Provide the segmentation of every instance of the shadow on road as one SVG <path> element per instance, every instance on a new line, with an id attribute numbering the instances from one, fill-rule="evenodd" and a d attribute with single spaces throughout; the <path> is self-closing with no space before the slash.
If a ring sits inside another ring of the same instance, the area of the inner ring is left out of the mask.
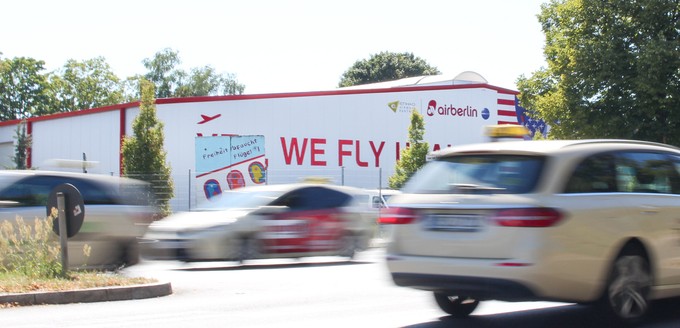
<path id="1" fill-rule="evenodd" d="M 248 270 L 264 270 L 290 268 L 318 267 L 341 266 L 369 264 L 374 264 L 374 262 L 364 261 L 322 261 L 302 260 L 298 261 L 294 260 L 289 260 L 294 262 L 279 263 L 268 260 L 251 260 L 241 264 L 237 262 L 231 262 L 227 263 L 223 262 L 215 262 L 211 263 L 207 262 L 203 262 L 198 266 L 194 263 L 186 263 L 187 267 L 178 268 L 172 269 L 178 271 L 225 271 Z"/>
<path id="2" fill-rule="evenodd" d="M 435 321 L 428 322 L 407 326 L 409 328 L 448 328 L 453 327 L 460 328 L 487 327 L 491 328 L 500 327 L 542 328 L 547 327 L 555 328 L 588 327 L 616 327 L 593 308 L 585 305 L 569 305 L 565 306 L 555 307 L 488 315 L 474 315 L 465 319 L 456 319 L 444 316 Z M 647 320 L 641 323 L 638 327 L 680 327 L 680 312 L 678 308 L 680 301 L 679 299 L 655 302 Z"/>

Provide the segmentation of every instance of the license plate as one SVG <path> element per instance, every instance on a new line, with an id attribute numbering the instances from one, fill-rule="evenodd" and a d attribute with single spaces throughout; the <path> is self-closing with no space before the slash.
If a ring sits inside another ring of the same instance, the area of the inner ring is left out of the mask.
<path id="1" fill-rule="evenodd" d="M 425 221 L 425 229 L 430 230 L 448 231 L 457 232 L 474 232 L 480 230 L 482 226 L 480 215 L 429 215 Z"/>

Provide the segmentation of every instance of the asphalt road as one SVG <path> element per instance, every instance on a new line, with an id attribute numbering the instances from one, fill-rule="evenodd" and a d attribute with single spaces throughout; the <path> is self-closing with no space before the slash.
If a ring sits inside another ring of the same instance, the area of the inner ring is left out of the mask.
<path id="1" fill-rule="evenodd" d="M 430 293 L 397 287 L 392 284 L 383 262 L 381 249 L 373 249 L 359 255 L 355 261 L 349 262 L 334 258 L 313 258 L 301 260 L 277 260 L 255 261 L 243 266 L 230 263 L 183 264 L 178 262 L 145 262 L 125 270 L 125 274 L 159 278 L 172 282 L 173 294 L 160 298 L 115 302 L 33 306 L 0 309 L 0 321 L 3 327 L 142 327 L 146 328 L 199 327 L 414 327 L 421 328 L 452 327 L 604 327 L 611 326 L 589 307 L 568 304 L 541 302 L 512 303 L 498 302 L 483 302 L 470 319 L 450 319 L 436 307 Z M 658 303 L 650 321 L 642 327 L 677 327 L 680 323 L 679 301 Z"/>

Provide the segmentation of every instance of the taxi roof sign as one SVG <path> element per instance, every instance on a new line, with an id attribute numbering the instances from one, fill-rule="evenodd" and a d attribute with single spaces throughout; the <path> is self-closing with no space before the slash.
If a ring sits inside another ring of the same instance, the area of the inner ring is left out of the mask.
<path id="1" fill-rule="evenodd" d="M 520 125 L 506 124 L 500 125 L 491 125 L 485 127 L 485 135 L 492 138 L 522 138 L 530 135 L 529 129 L 524 126 Z"/>
<path id="2" fill-rule="evenodd" d="M 306 177 L 301 180 L 303 183 L 316 184 L 331 184 L 331 179 L 327 177 L 313 176 L 309 176 L 311 177 Z"/>

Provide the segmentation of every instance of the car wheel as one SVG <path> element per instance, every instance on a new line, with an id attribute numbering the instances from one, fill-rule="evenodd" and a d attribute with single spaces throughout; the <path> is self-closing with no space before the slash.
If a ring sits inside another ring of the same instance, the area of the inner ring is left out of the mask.
<path id="1" fill-rule="evenodd" d="M 340 245 L 339 256 L 346 257 L 353 259 L 356 253 L 358 246 L 358 242 L 357 238 L 351 234 L 347 233 L 343 235 L 340 241 Z"/>
<path id="2" fill-rule="evenodd" d="M 237 256 L 237 261 L 242 262 L 246 260 L 259 258 L 261 256 L 260 249 L 260 244 L 258 239 L 253 237 L 248 237 L 240 239 L 239 248 Z"/>
<path id="3" fill-rule="evenodd" d="M 128 243 L 124 249 L 124 262 L 126 266 L 131 266 L 139 263 L 140 257 L 139 245 L 137 240 L 133 240 L 129 243 Z"/>
<path id="4" fill-rule="evenodd" d="M 478 300 L 467 297 L 461 296 L 451 296 L 440 293 L 435 292 L 434 295 L 437 304 L 443 311 L 456 318 L 463 318 L 467 317 L 476 309 L 479 304 Z"/>
<path id="5" fill-rule="evenodd" d="M 119 257 L 118 262 L 120 267 L 128 267 L 139 263 L 140 254 L 139 253 L 139 245 L 137 240 L 134 239 L 123 242 L 119 244 Z"/>
<path id="6" fill-rule="evenodd" d="M 651 286 L 652 278 L 648 261 L 644 255 L 636 251 L 625 252 L 616 259 L 612 268 L 601 302 L 606 311 L 616 319 L 625 323 L 634 323 L 641 320 L 648 311 L 649 307 L 649 302 L 648 298 Z"/>

